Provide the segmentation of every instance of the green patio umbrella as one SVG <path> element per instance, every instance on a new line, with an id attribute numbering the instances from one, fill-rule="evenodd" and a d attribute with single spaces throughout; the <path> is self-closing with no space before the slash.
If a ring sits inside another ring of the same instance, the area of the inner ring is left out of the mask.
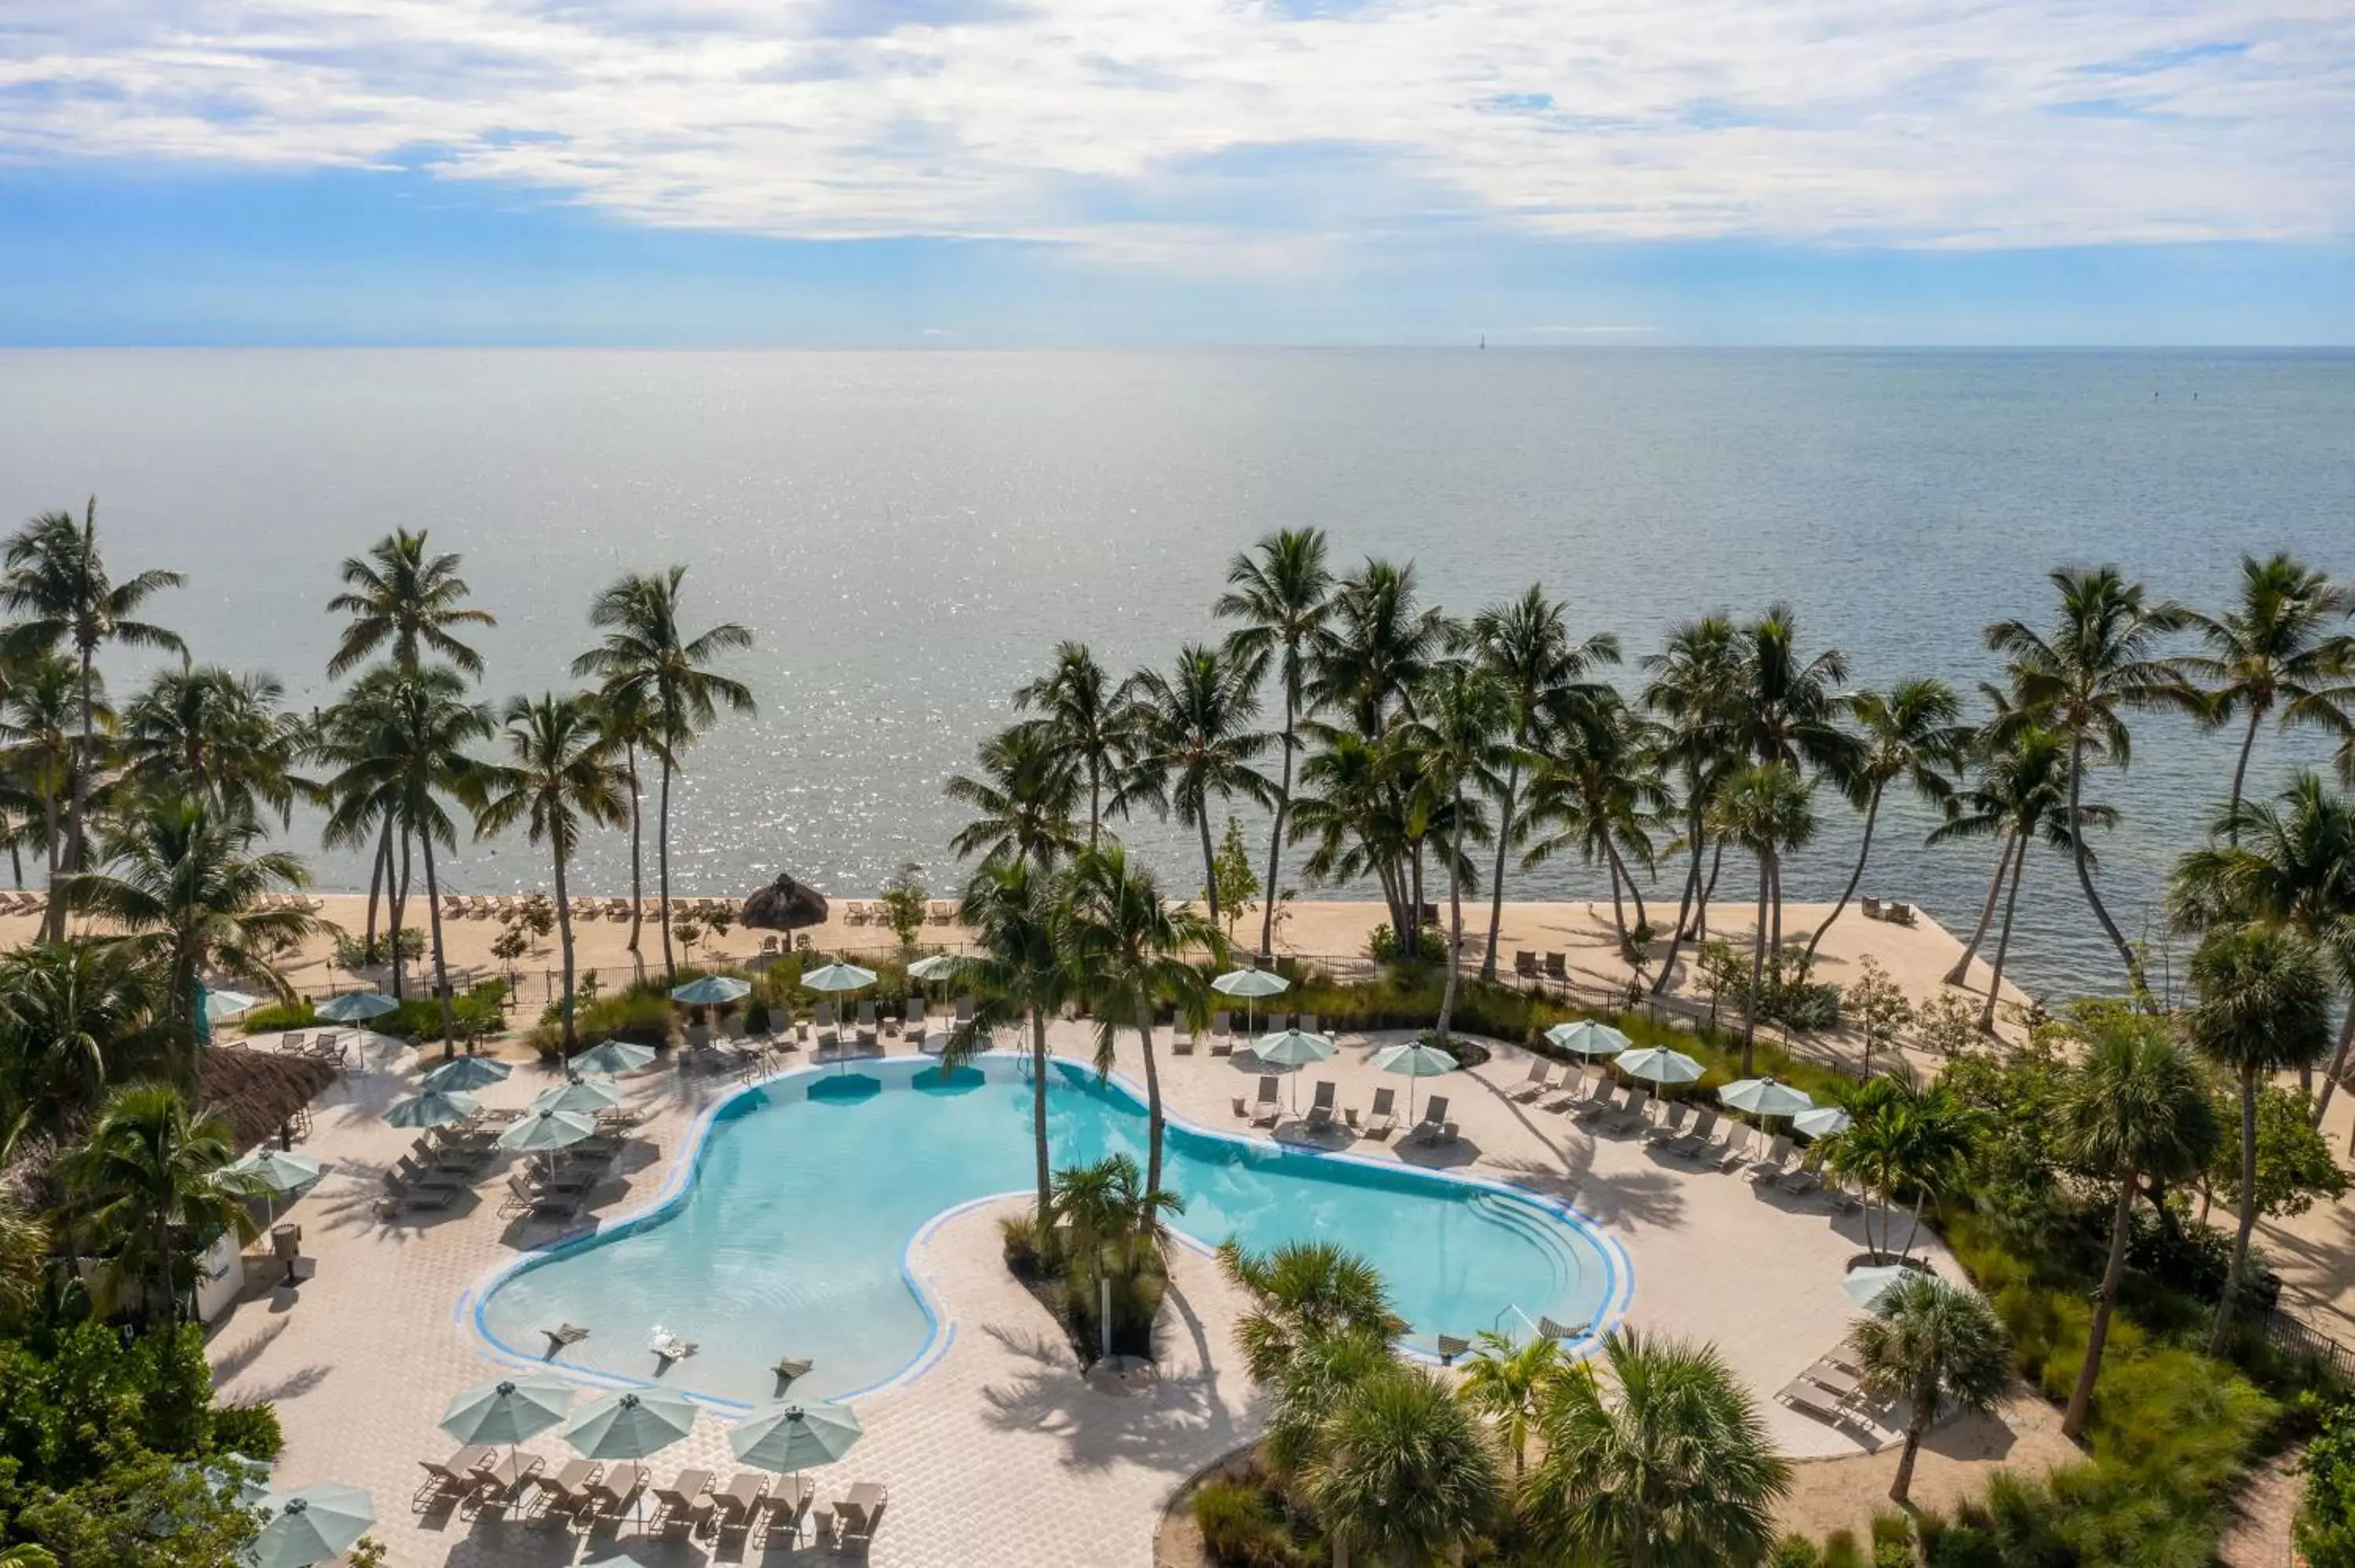
<path id="1" fill-rule="evenodd" d="M 1337 1048 L 1332 1041 L 1321 1035 L 1292 1029 L 1260 1037 L 1250 1049 L 1261 1062 L 1295 1067 L 1327 1059 L 1336 1054 Z M 1297 1111 L 1297 1075 L 1294 1076 L 1294 1109 Z"/>
<path id="2" fill-rule="evenodd" d="M 509 1064 L 493 1058 L 477 1055 L 466 1055 L 454 1058 L 432 1070 L 421 1081 L 421 1088 L 430 1091 L 474 1091 L 506 1080 L 513 1070 Z"/>
<path id="3" fill-rule="evenodd" d="M 512 1446 L 565 1421 L 574 1396 L 573 1385 L 549 1374 L 536 1374 L 496 1378 L 467 1388 L 451 1399 L 440 1424 L 442 1430 L 459 1443 Z"/>
<path id="4" fill-rule="evenodd" d="M 1814 1100 L 1804 1092 L 1783 1084 L 1770 1076 L 1741 1080 L 1724 1086 L 1718 1092 L 1719 1100 L 1726 1106 L 1764 1118 L 1791 1117 L 1813 1107 Z"/>
<path id="5" fill-rule="evenodd" d="M 274 1199 L 319 1179 L 325 1167 L 315 1159 L 263 1145 L 226 1167 L 227 1172 L 250 1181 L 264 1192 L 267 1219 L 274 1219 Z"/>
<path id="6" fill-rule="evenodd" d="M 329 1482 L 265 1496 L 259 1506 L 270 1514 L 269 1521 L 242 1552 L 250 1568 L 305 1568 L 333 1561 L 354 1545 L 376 1520 L 368 1494 L 358 1489 Z"/>
<path id="7" fill-rule="evenodd" d="M 750 983 L 733 976 L 709 975 L 673 989 L 669 994 L 674 1001 L 695 1006 L 716 1006 L 739 1001 L 751 991 Z"/>
<path id="8" fill-rule="evenodd" d="M 618 1555 L 613 1557 L 601 1559 L 596 1562 L 583 1564 L 581 1568 L 645 1568 L 637 1559 L 625 1555 Z"/>
<path id="9" fill-rule="evenodd" d="M 481 1106 L 473 1095 L 458 1090 L 429 1090 L 395 1103 L 386 1112 L 386 1120 L 393 1126 L 422 1128 L 449 1125 L 471 1119 L 481 1113 Z"/>
<path id="10" fill-rule="evenodd" d="M 1247 1004 L 1247 1034 L 1255 1033 L 1255 1001 L 1279 994 L 1290 989 L 1291 982 L 1281 975 L 1253 968 L 1247 968 L 1219 975 L 1210 983 L 1211 989 L 1223 994 L 1244 999 Z"/>
<path id="11" fill-rule="evenodd" d="M 838 1459 L 854 1446 L 864 1431 L 856 1414 L 847 1406 L 791 1404 L 772 1408 L 737 1426 L 730 1435 L 731 1449 L 741 1463 L 775 1473 L 795 1472 Z"/>
<path id="12" fill-rule="evenodd" d="M 1618 1057 L 1616 1068 L 1631 1076 L 1663 1085 L 1683 1084 L 1698 1081 L 1706 1070 L 1698 1061 L 1681 1053 L 1663 1047 L 1650 1047 L 1626 1052 Z"/>
<path id="13" fill-rule="evenodd" d="M 1369 1060 L 1379 1070 L 1408 1075 L 1411 1079 L 1409 1122 L 1413 1120 L 1414 1095 L 1413 1078 L 1427 1075 L 1437 1075 L 1456 1070 L 1458 1061 L 1447 1052 L 1417 1042 L 1399 1044 L 1377 1049 Z"/>
<path id="14" fill-rule="evenodd" d="M 657 1054 L 652 1046 L 615 1040 L 607 1042 L 573 1058 L 568 1065 L 572 1072 L 584 1075 L 613 1075 L 634 1071 L 651 1063 Z"/>
<path id="15" fill-rule="evenodd" d="M 222 990 L 218 991 L 208 988 L 204 994 L 204 1014 L 208 1021 L 220 1022 L 236 1017 L 257 1006 L 257 999 L 233 991 Z"/>
<path id="16" fill-rule="evenodd" d="M 685 1396 L 666 1391 L 653 1389 L 609 1393 L 593 1400 L 574 1414 L 560 1435 L 584 1457 L 601 1460 L 633 1460 L 645 1457 L 685 1438 L 693 1428 L 698 1414 L 697 1405 Z"/>
<path id="17" fill-rule="evenodd" d="M 930 956 L 909 964 L 907 971 L 911 978 L 926 983 L 951 980 L 962 967 L 964 960 L 955 955 L 943 953 Z"/>
<path id="18" fill-rule="evenodd" d="M 536 1111 L 570 1112 L 591 1118 L 597 1113 L 618 1105 L 623 1097 L 621 1091 L 608 1081 L 570 1075 L 566 1083 L 545 1091 L 533 1101 L 531 1108 Z"/>
<path id="19" fill-rule="evenodd" d="M 596 1129 L 591 1115 L 574 1110 L 538 1109 L 504 1130 L 496 1141 L 509 1150 L 547 1153 L 568 1148 L 592 1136 Z"/>
<path id="20" fill-rule="evenodd" d="M 218 1462 L 199 1467 L 199 1473 L 206 1483 L 216 1494 L 233 1489 L 233 1500 L 238 1507 L 251 1508 L 270 1496 L 271 1489 L 260 1477 L 267 1472 L 269 1467 L 240 1454 L 232 1452 L 219 1456 Z"/>
<path id="21" fill-rule="evenodd" d="M 363 1022 L 398 1010 L 400 1003 L 379 993 L 357 991 L 339 994 L 314 1010 L 317 1018 L 336 1022 Z"/>
<path id="22" fill-rule="evenodd" d="M 1555 1025 L 1546 1031 L 1545 1038 L 1558 1048 L 1590 1056 L 1614 1054 L 1633 1044 L 1630 1037 L 1615 1028 L 1593 1020 L 1579 1020 Z"/>
<path id="23" fill-rule="evenodd" d="M 1791 1122 L 1795 1131 L 1815 1138 L 1830 1136 L 1846 1130 L 1850 1125 L 1849 1113 L 1837 1106 L 1813 1107 L 1794 1116 Z"/>

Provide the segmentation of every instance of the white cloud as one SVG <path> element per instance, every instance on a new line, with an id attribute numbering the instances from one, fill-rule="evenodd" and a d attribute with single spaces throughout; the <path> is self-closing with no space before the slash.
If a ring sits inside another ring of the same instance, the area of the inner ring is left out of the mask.
<path id="1" fill-rule="evenodd" d="M 1223 251 L 1281 267 L 1444 224 L 1538 235 L 1636 238 L 1726 236 L 1951 247 L 2340 236 L 2355 222 L 2355 6 L 2333 0 L 1415 0 L 1343 6 L 1214 0 L 12 0 L 0 16 L 0 159 L 52 163 L 83 156 L 314 167 L 421 160 L 439 177 L 533 186 L 634 221 L 815 238 L 928 235 L 1067 241 L 1146 260 Z"/>

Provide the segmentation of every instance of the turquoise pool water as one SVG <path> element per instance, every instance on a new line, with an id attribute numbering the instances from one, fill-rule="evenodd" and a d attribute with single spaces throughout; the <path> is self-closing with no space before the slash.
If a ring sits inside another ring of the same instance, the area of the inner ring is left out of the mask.
<path id="1" fill-rule="evenodd" d="M 941 1213 L 984 1195 L 1029 1188 L 1033 1178 L 1028 1067 L 1023 1057 L 991 1054 L 947 1074 L 914 1058 L 795 1075 L 741 1095 L 713 1114 L 688 1183 L 649 1213 L 524 1263 L 491 1285 L 474 1308 L 476 1326 L 504 1350 L 536 1358 L 544 1348 L 539 1329 L 568 1321 L 591 1330 L 561 1361 L 615 1378 L 655 1379 L 651 1337 L 657 1325 L 700 1349 L 659 1375 L 665 1384 L 716 1399 L 755 1403 L 779 1392 L 768 1367 L 787 1354 L 816 1363 L 793 1392 L 805 1398 L 841 1398 L 892 1378 L 925 1351 L 935 1333 L 932 1314 L 903 1266 L 911 1237 Z M 1505 1191 L 1399 1166 L 1328 1157 L 1170 1127 L 1164 1181 L 1188 1202 L 1176 1228 L 1207 1245 L 1234 1235 L 1253 1249 L 1304 1236 L 1331 1240 L 1369 1257 L 1382 1273 L 1415 1343 L 1428 1350 L 1440 1332 L 1466 1337 L 1519 1312 L 1580 1326 L 1623 1303 L 1629 1285 L 1624 1255 L 1566 1214 Z M 1050 1130 L 1058 1166 L 1125 1151 L 1143 1162 L 1146 1118 L 1134 1096 L 1072 1063 L 1051 1067 Z"/>

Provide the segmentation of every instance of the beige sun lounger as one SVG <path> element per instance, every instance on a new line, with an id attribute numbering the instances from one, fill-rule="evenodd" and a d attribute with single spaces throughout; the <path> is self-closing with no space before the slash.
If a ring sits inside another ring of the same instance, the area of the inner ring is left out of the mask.
<path id="1" fill-rule="evenodd" d="M 1219 1056 L 1231 1054 L 1233 1049 L 1231 1012 L 1224 1011 L 1213 1012 L 1211 1022 L 1210 1055 Z"/>
<path id="2" fill-rule="evenodd" d="M 1670 1107 L 1666 1116 L 1645 1129 L 1643 1135 L 1646 1141 L 1664 1146 L 1672 1145 L 1684 1132 L 1692 1114 L 1691 1107 L 1678 1102 Z"/>
<path id="3" fill-rule="evenodd" d="M 594 1460 L 577 1458 L 567 1463 L 554 1477 L 541 1476 L 532 1501 L 538 1518 L 546 1520 L 570 1520 L 589 1505 L 589 1486 L 602 1475 L 602 1466 Z"/>
<path id="4" fill-rule="evenodd" d="M 856 1043 L 862 1051 L 877 1044 L 877 1010 L 873 1001 L 862 1001 L 858 1007 L 856 1034 Z"/>
<path id="5" fill-rule="evenodd" d="M 1614 1111 L 1619 1086 L 1615 1080 L 1606 1075 L 1598 1086 L 1594 1093 L 1576 1107 L 1574 1112 L 1575 1119 L 1582 1123 L 1593 1121 Z"/>
<path id="6" fill-rule="evenodd" d="M 1718 1118 L 1714 1109 L 1703 1106 L 1693 1118 L 1691 1126 L 1670 1139 L 1663 1146 L 1668 1152 L 1681 1159 L 1692 1159 L 1712 1143 Z"/>
<path id="7" fill-rule="evenodd" d="M 1748 1180 L 1756 1182 L 1771 1180 L 1780 1175 L 1788 1160 L 1792 1146 L 1789 1136 L 1778 1135 L 1772 1141 L 1764 1156 L 1752 1162 L 1745 1174 Z"/>
<path id="8" fill-rule="evenodd" d="M 1433 1096 L 1425 1104 L 1423 1115 L 1409 1136 L 1415 1141 L 1428 1143 L 1444 1141 L 1444 1129 L 1447 1123 L 1449 1098 L 1444 1096 Z"/>
<path id="9" fill-rule="evenodd" d="M 1508 1098 L 1524 1103 L 1539 1098 L 1555 1086 L 1551 1078 L 1552 1064 L 1542 1057 L 1532 1057 L 1528 1074 L 1522 1083 L 1509 1091 Z"/>
<path id="10" fill-rule="evenodd" d="M 1821 1185 L 1824 1152 L 1819 1147 L 1810 1149 L 1796 1168 L 1772 1180 L 1778 1188 L 1795 1195 L 1805 1195 Z"/>
<path id="11" fill-rule="evenodd" d="M 586 1489 L 586 1507 L 576 1515 L 584 1525 L 602 1520 L 617 1520 L 634 1505 L 646 1488 L 647 1475 L 642 1467 L 633 1462 L 616 1465 Z"/>
<path id="12" fill-rule="evenodd" d="M 714 1502 L 710 1493 L 711 1474 L 699 1468 L 682 1471 L 671 1487 L 652 1489 L 656 1507 L 647 1524 L 648 1532 L 661 1537 L 683 1531 L 691 1533 L 699 1531 L 713 1513 Z"/>
<path id="13" fill-rule="evenodd" d="M 518 1453 L 504 1458 L 496 1458 L 479 1470 L 481 1483 L 468 1499 L 474 1514 L 494 1509 L 505 1513 L 528 1499 L 527 1495 L 545 1474 L 546 1461 L 540 1457 L 527 1453 Z"/>
<path id="14" fill-rule="evenodd" d="M 1367 1137 L 1377 1139 L 1387 1139 L 1396 1128 L 1396 1118 L 1394 1111 L 1395 1090 L 1390 1087 L 1381 1087 L 1375 1090 L 1365 1128 Z"/>
<path id="15" fill-rule="evenodd" d="M 712 1496 L 713 1520 L 717 1537 L 723 1542 L 733 1536 L 741 1538 L 749 1531 L 765 1492 L 769 1478 L 754 1472 L 739 1472 L 731 1480 L 727 1489 Z"/>
<path id="16" fill-rule="evenodd" d="M 1252 1125 L 1274 1127 L 1280 1120 L 1282 1113 L 1278 1089 L 1278 1078 L 1272 1075 L 1263 1075 L 1259 1077 L 1258 1092 L 1252 1109 Z"/>
<path id="17" fill-rule="evenodd" d="M 1329 1080 L 1319 1082 L 1316 1086 L 1313 1101 L 1305 1119 L 1306 1127 L 1311 1130 L 1320 1130 L 1329 1126 L 1334 1118 L 1336 1085 Z"/>
<path id="18" fill-rule="evenodd" d="M 1617 1111 L 1609 1115 L 1606 1119 L 1612 1130 L 1617 1132 L 1632 1129 L 1642 1123 L 1652 1097 L 1648 1090 L 1637 1087 L 1632 1089 L 1625 1105 Z"/>
<path id="19" fill-rule="evenodd" d="M 478 1471 L 496 1458 L 496 1450 L 487 1446 L 473 1445 L 462 1447 L 445 1461 L 420 1461 L 427 1478 L 418 1488 L 411 1499 L 412 1512 L 422 1513 L 444 1501 L 467 1498 L 484 1480 Z"/>
<path id="20" fill-rule="evenodd" d="M 847 1493 L 834 1503 L 836 1540 L 837 1548 L 853 1543 L 864 1545 L 871 1542 L 879 1525 L 888 1499 L 888 1489 L 880 1484 L 861 1482 L 854 1485 Z"/>
<path id="21" fill-rule="evenodd" d="M 1605 1075 L 1601 1070 L 1591 1068 L 1571 1068 L 1566 1070 L 1557 1093 L 1543 1102 L 1541 1108 L 1551 1113 L 1567 1112 L 1590 1100 Z"/>

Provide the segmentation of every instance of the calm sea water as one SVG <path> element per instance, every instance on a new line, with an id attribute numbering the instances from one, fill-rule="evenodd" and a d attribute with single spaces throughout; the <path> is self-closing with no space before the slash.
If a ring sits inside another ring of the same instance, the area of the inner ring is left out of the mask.
<path id="1" fill-rule="evenodd" d="M 742 893 L 784 868 L 833 890 L 869 891 L 906 858 L 951 881 L 943 843 L 958 820 L 939 791 L 1060 638 L 1084 639 L 1115 669 L 1215 633 L 1209 611 L 1229 556 L 1280 525 L 1325 526 L 1341 556 L 1412 556 L 1432 599 L 1465 613 L 1541 579 L 1587 630 L 1614 629 L 1636 654 L 1687 616 L 1793 600 L 1811 644 L 1848 649 L 1862 681 L 1932 673 L 1967 685 L 1994 673 L 1977 635 L 1990 619 L 2046 613 L 2045 569 L 2062 562 L 2116 561 L 2159 591 L 2213 605 L 2243 551 L 2288 548 L 2355 577 L 2355 355 L 2249 353 L 1449 352 L 864 353 L 94 351 L 0 354 L 0 520 L 97 495 L 112 562 L 183 567 L 191 584 L 155 607 L 204 659 L 272 670 L 304 704 L 326 702 L 335 564 L 395 526 L 430 527 L 501 621 L 481 639 L 493 697 L 563 683 L 594 589 L 622 569 L 686 562 L 693 620 L 741 620 L 760 638 L 738 670 L 760 693 L 762 716 L 720 728 L 696 751 L 676 807 L 677 883 L 687 892 Z M 2132 773 L 2101 787 L 2127 817 L 2102 851 L 2122 924 L 2148 920 L 2164 868 L 2222 793 L 2229 747 L 2173 720 L 2142 725 Z M 2036 988 L 2106 983 L 2112 971 L 2061 861 L 2031 863 L 2018 969 Z M 1975 918 L 1992 851 L 1920 849 L 1924 817 L 1897 812 L 1867 890 L 1914 898 L 1955 927 Z M 546 880 L 538 854 L 521 842 L 465 847 L 448 874 L 462 888 L 506 890 Z M 1854 842 L 1844 815 L 1787 883 L 1795 896 L 1836 890 Z M 1188 836 L 1146 822 L 1129 834 L 1187 889 L 1199 881 Z M 1598 894 L 1602 880 L 1567 864 L 1515 880 L 1516 895 Z M 597 842 L 576 885 L 625 886 L 625 841 Z M 2264 786 L 2318 747 L 2268 739 L 2254 779 Z M 317 853 L 323 882 L 364 885 L 360 864 Z"/>

